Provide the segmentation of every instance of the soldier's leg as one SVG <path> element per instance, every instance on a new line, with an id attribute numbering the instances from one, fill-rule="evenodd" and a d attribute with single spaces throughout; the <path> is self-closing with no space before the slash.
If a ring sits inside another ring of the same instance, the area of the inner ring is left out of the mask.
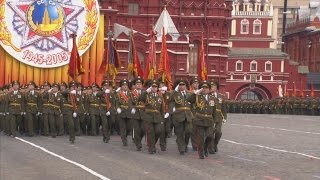
<path id="1" fill-rule="evenodd" d="M 27 123 L 24 123 L 25 119 L 24 121 L 25 118 L 24 117 L 20 115 L 16 115 L 16 129 L 20 131 L 18 132 L 22 135 L 24 134 L 26 130 L 25 125 Z"/>
<path id="2" fill-rule="evenodd" d="M 75 132 L 74 119 L 72 115 L 73 114 L 66 114 L 65 116 L 64 114 L 64 119 L 66 119 L 68 123 L 67 125 L 69 134 L 69 141 L 72 143 L 74 143 L 75 139 Z"/>
<path id="3" fill-rule="evenodd" d="M 212 140 L 214 135 L 213 134 L 214 131 L 212 126 L 210 127 L 205 128 L 205 133 L 204 131 L 205 136 L 204 149 L 204 150 L 207 155 L 208 151 L 208 148 L 211 143 L 212 145 Z"/>
<path id="4" fill-rule="evenodd" d="M 63 115 L 59 115 L 61 114 L 57 115 L 56 114 L 56 119 L 58 130 L 58 136 L 63 136 L 64 134 L 65 129 L 63 128 L 65 128 L 64 125 L 64 119 Z"/>
<path id="5" fill-rule="evenodd" d="M 91 131 L 90 135 L 95 136 L 96 136 L 96 115 L 90 114 L 90 123 Z"/>
<path id="6" fill-rule="evenodd" d="M 132 122 L 134 133 L 134 142 L 136 146 L 138 152 L 139 151 L 140 151 L 142 147 L 141 140 L 141 133 L 142 129 L 140 127 L 140 120 L 136 119 L 133 119 Z"/>
<path id="7" fill-rule="evenodd" d="M 55 115 L 53 114 L 49 114 L 49 121 L 50 131 L 50 135 L 54 138 L 55 138 L 57 134 L 56 131 L 56 122 Z"/>
<path id="8" fill-rule="evenodd" d="M 40 134 L 40 120 L 38 119 L 40 119 L 39 115 L 35 114 L 33 114 L 34 126 L 33 124 L 34 132 L 37 136 L 38 135 Z"/>
<path id="9" fill-rule="evenodd" d="M 48 136 L 49 134 L 49 114 L 45 113 L 44 115 L 43 113 L 41 120 L 42 118 L 43 130 L 43 134 L 44 136 Z"/>
<path id="10" fill-rule="evenodd" d="M 111 134 L 112 136 L 113 126 L 115 121 L 115 117 L 116 116 L 112 115 L 108 117 L 107 120 L 108 124 L 108 128 L 109 128 L 107 132 L 108 133 L 107 137 L 109 141 L 110 139 Z"/>
<path id="11" fill-rule="evenodd" d="M 132 119 L 128 118 L 127 117 L 126 123 L 127 133 L 128 137 L 130 135 L 132 135 L 132 128 L 133 130 L 132 125 Z"/>
<path id="12" fill-rule="evenodd" d="M 16 136 L 16 129 L 17 123 L 16 125 L 17 117 L 16 115 L 10 115 L 10 135 L 14 137 Z"/>
<path id="13" fill-rule="evenodd" d="M 160 137 L 162 133 L 163 131 L 164 133 L 164 126 L 163 122 L 159 123 L 154 123 L 155 135 L 155 144 L 157 144 L 158 140 Z"/>
<path id="14" fill-rule="evenodd" d="M 80 132 L 81 130 L 80 134 L 83 133 L 81 134 L 86 134 L 86 130 L 85 115 L 82 113 L 81 113 L 75 118 L 79 119 L 77 121 L 79 122 L 80 126 Z"/>
<path id="15" fill-rule="evenodd" d="M 109 139 L 108 138 L 108 128 L 109 130 L 107 116 L 103 114 L 101 115 L 102 129 L 103 142 L 108 143 Z"/>
<path id="16" fill-rule="evenodd" d="M 73 118 L 74 122 L 75 134 L 76 136 L 80 136 L 81 132 L 80 125 L 80 121 L 79 117 L 76 117 L 77 118 Z M 81 114 L 77 115 L 79 116 Z"/>
<path id="17" fill-rule="evenodd" d="M 10 119 L 10 115 L 6 114 L 4 120 L 4 131 L 6 135 L 9 135 L 10 133 L 10 123 L 9 125 Z"/>
<path id="18" fill-rule="evenodd" d="M 192 123 L 190 122 L 185 121 L 185 135 L 184 133 L 185 141 L 185 152 L 189 151 L 188 150 L 188 146 L 192 133 Z"/>
<path id="19" fill-rule="evenodd" d="M 179 150 L 180 154 L 184 154 L 185 150 L 185 146 L 184 131 L 184 123 L 182 122 L 175 122 L 174 124 L 175 132 L 176 136 L 177 136 L 176 141 L 178 148 L 178 152 Z"/>
<path id="20" fill-rule="evenodd" d="M 126 118 L 122 118 L 120 117 L 118 118 L 119 122 L 120 133 L 123 145 L 126 146 L 127 146 L 127 129 L 126 124 L 127 126 L 126 120 L 127 122 Z"/>
<path id="21" fill-rule="evenodd" d="M 199 158 L 202 159 L 204 158 L 204 154 L 205 155 L 207 156 L 208 154 L 206 149 L 204 149 L 204 128 L 200 126 L 194 126 L 195 139 L 197 143 L 197 147 Z"/>
<path id="22" fill-rule="evenodd" d="M 4 115 L 1 114 L 0 117 L 0 132 L 3 131 L 4 131 Z"/>
<path id="23" fill-rule="evenodd" d="M 192 130 L 191 136 L 191 140 L 193 151 L 197 151 L 197 142 L 196 141 L 197 137 L 195 136 L 197 136 L 195 131 L 197 131 L 197 127 L 193 125 Z"/>
<path id="24" fill-rule="evenodd" d="M 148 151 L 150 154 L 154 154 L 155 152 L 155 131 L 153 123 L 151 123 L 147 121 L 146 120 L 145 127 L 146 127 L 147 141 Z"/>
<path id="25" fill-rule="evenodd" d="M 33 118 L 33 114 L 31 113 L 27 113 L 25 117 L 25 118 L 27 121 L 27 130 L 28 136 L 34 136 L 34 127 Z"/>
<path id="26" fill-rule="evenodd" d="M 214 136 L 214 145 L 213 143 L 214 151 L 217 152 L 218 152 L 218 147 L 217 147 L 222 135 L 222 122 L 217 122 L 215 127 Z"/>
<path id="27" fill-rule="evenodd" d="M 163 127 L 162 131 L 161 129 L 160 141 L 160 145 L 161 151 L 166 151 L 167 139 L 167 128 L 166 130 L 168 122 L 164 122 Z"/>

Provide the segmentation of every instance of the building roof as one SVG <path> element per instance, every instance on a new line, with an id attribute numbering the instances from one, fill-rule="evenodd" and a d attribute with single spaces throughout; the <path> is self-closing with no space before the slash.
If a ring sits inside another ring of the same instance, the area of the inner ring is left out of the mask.
<path id="1" fill-rule="evenodd" d="M 156 34 L 158 40 L 161 40 L 162 32 L 162 28 L 164 28 L 166 34 L 170 33 L 168 34 L 172 37 L 173 41 L 176 41 L 179 37 L 180 35 L 169 13 L 165 7 L 155 25 L 154 30 L 155 31 L 157 32 L 157 36 Z"/>
<path id="2" fill-rule="evenodd" d="M 304 66 L 300 65 L 299 67 L 298 65 L 298 73 L 302 74 L 306 74 L 309 73 L 309 69 L 308 66 Z"/>
<path id="3" fill-rule="evenodd" d="M 249 57 L 268 58 L 285 58 L 288 56 L 287 54 L 280 51 L 280 50 L 268 48 L 229 48 L 228 56 L 231 57 L 241 57 L 245 58 Z"/>

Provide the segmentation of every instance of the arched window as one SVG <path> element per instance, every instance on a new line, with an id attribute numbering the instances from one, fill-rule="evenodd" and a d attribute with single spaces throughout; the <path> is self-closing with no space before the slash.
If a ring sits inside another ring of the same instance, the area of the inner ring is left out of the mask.
<path id="1" fill-rule="evenodd" d="M 261 34 L 261 28 L 262 24 L 261 20 L 257 19 L 253 22 L 253 34 Z"/>
<path id="2" fill-rule="evenodd" d="M 188 72 L 192 74 L 196 74 L 197 73 L 197 69 L 198 57 L 199 41 L 194 41 L 193 44 L 190 44 L 190 48 L 188 56 L 189 66 L 189 70 Z"/>
<path id="3" fill-rule="evenodd" d="M 257 71 L 257 63 L 254 59 L 252 62 L 251 60 L 250 67 L 250 71 Z"/>
<path id="4" fill-rule="evenodd" d="M 243 71 L 243 62 L 240 60 L 239 59 L 236 63 L 236 71 Z"/>
<path id="5" fill-rule="evenodd" d="M 249 34 L 249 21 L 247 19 L 243 19 L 241 22 L 241 34 Z"/>
<path id="6" fill-rule="evenodd" d="M 265 72 L 272 72 L 272 62 L 271 61 L 267 61 L 265 64 Z"/>

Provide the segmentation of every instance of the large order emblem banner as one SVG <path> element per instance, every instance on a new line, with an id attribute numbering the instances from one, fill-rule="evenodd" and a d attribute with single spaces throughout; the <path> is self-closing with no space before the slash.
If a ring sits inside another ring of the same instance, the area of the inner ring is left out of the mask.
<path id="1" fill-rule="evenodd" d="M 71 34 L 77 34 L 77 38 L 78 48 L 80 56 L 88 49 L 95 38 L 99 27 L 99 6 L 97 0 L 6 0 L 0 0 L 0 44 L 11 56 L 24 63 L 34 67 L 47 68 L 59 67 L 68 64 L 72 47 L 72 41 Z"/>

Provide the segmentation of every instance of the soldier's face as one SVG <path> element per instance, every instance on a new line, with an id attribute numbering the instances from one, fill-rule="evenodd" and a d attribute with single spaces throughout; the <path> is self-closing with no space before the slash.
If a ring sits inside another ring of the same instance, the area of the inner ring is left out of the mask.
<path id="1" fill-rule="evenodd" d="M 142 83 L 138 82 L 140 83 L 136 83 L 136 86 L 135 84 L 136 89 L 140 90 L 141 88 L 142 90 Z"/>
<path id="2" fill-rule="evenodd" d="M 213 86 L 215 85 L 211 86 L 211 90 L 212 92 L 216 92 L 217 90 L 217 86 Z"/>
<path id="3" fill-rule="evenodd" d="M 186 90 L 186 85 L 179 84 L 181 85 L 179 85 L 179 90 L 182 91 Z"/>
<path id="4" fill-rule="evenodd" d="M 196 90 L 199 88 L 199 83 L 198 82 L 194 82 L 192 85 L 192 88 Z"/>
<path id="5" fill-rule="evenodd" d="M 209 94 L 209 88 L 207 87 L 203 87 L 202 94 L 206 95 Z"/>
<path id="6" fill-rule="evenodd" d="M 128 89 L 128 85 L 127 84 L 123 84 L 121 87 L 121 88 L 123 91 L 127 91 Z"/>
<path id="7" fill-rule="evenodd" d="M 54 92 L 52 93 L 55 93 L 59 91 L 59 88 L 56 86 L 54 86 L 52 91 Z"/>
<path id="8" fill-rule="evenodd" d="M 29 85 L 28 87 L 29 91 L 33 91 L 34 90 L 34 86 L 33 85 Z"/>
<path id="9" fill-rule="evenodd" d="M 60 89 L 61 91 L 65 91 L 66 89 L 66 87 L 65 86 L 61 86 Z"/>
<path id="10" fill-rule="evenodd" d="M 19 85 L 18 84 L 14 84 L 13 87 L 14 90 L 18 90 L 19 89 Z"/>
<path id="11" fill-rule="evenodd" d="M 156 93 L 158 89 L 158 86 L 152 86 L 151 90 L 152 90 L 153 93 Z"/>
<path id="12" fill-rule="evenodd" d="M 76 89 L 76 87 L 75 86 L 71 86 L 70 89 L 71 91 Z"/>
<path id="13" fill-rule="evenodd" d="M 45 85 L 44 88 L 45 91 L 47 91 L 51 88 L 49 86 Z"/>
<path id="14" fill-rule="evenodd" d="M 93 92 L 95 92 L 99 89 L 97 87 L 92 87 Z"/>

